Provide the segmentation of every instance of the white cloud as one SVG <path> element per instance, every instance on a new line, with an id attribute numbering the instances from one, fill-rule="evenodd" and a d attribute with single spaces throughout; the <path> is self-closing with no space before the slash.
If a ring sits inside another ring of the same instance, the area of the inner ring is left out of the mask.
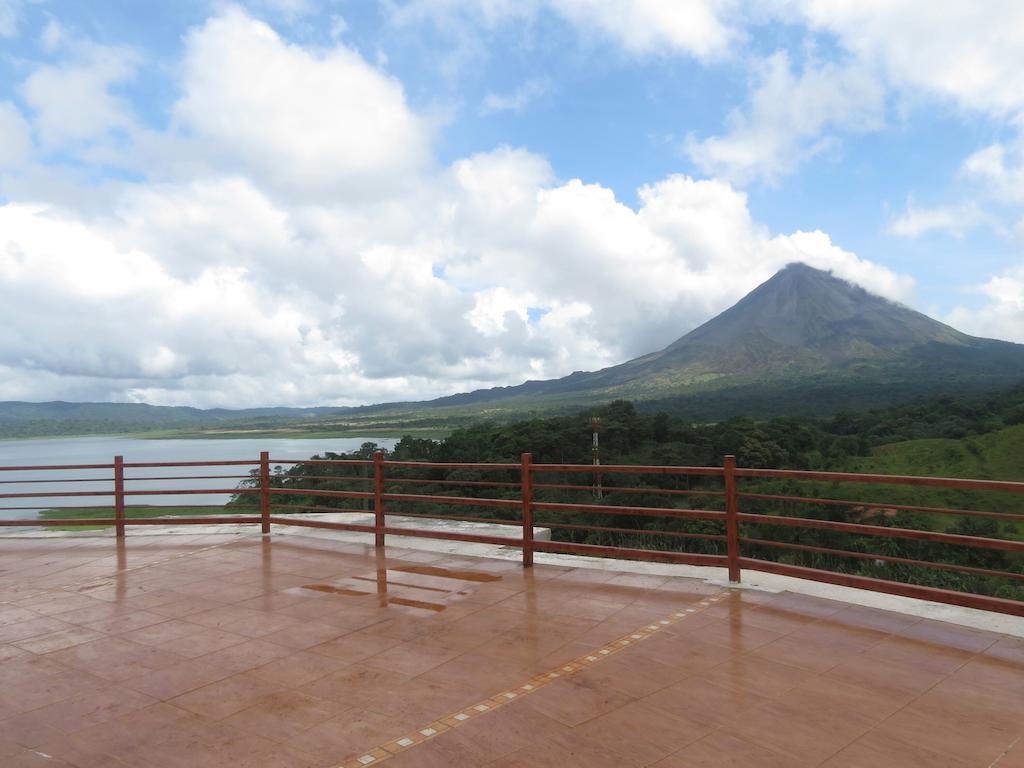
<path id="1" fill-rule="evenodd" d="M 14 36 L 17 32 L 20 8 L 22 4 L 21 0 L 0 0 L 0 37 L 4 37 L 9 38 Z"/>
<path id="2" fill-rule="evenodd" d="M 45 65 L 36 70 L 23 84 L 22 93 L 25 101 L 34 113 L 33 122 L 41 142 L 48 148 L 56 149 L 101 138 L 115 130 L 130 130 L 135 124 L 129 103 L 110 92 L 111 88 L 124 83 L 134 77 L 138 62 L 136 56 L 126 49 L 87 44 L 80 46 L 74 59 L 59 65 Z"/>
<path id="3" fill-rule="evenodd" d="M 787 53 L 777 52 L 757 66 L 754 77 L 756 84 L 746 111 L 734 110 L 728 117 L 729 131 L 726 135 L 699 140 L 692 136 L 687 140 L 686 153 L 704 172 L 744 183 L 760 178 L 771 182 L 795 170 L 802 161 L 829 148 L 831 141 L 821 136 L 828 131 L 863 131 L 877 128 L 882 124 L 884 109 L 884 89 L 870 71 L 858 65 L 808 64 L 799 75 L 793 74 Z"/>
<path id="4" fill-rule="evenodd" d="M 1024 343 L 1024 263 L 990 279 L 975 289 L 985 297 L 985 303 L 977 308 L 958 307 L 949 315 L 948 322 L 968 333 L 984 337 L 994 337 Z"/>
<path id="5" fill-rule="evenodd" d="M 980 182 L 997 201 L 1012 204 L 1024 204 L 1024 132 L 1015 141 L 1008 144 L 996 142 L 970 155 L 964 162 L 960 173 L 967 178 Z"/>
<path id="6" fill-rule="evenodd" d="M 200 137 L 213 141 L 216 153 L 255 174 L 266 183 L 310 195 L 335 193 L 362 198 L 402 184 L 403 179 L 423 168 L 429 160 L 430 135 L 427 123 L 408 108 L 401 83 L 373 68 L 355 52 L 343 46 L 318 53 L 284 41 L 270 27 L 233 8 L 187 35 L 184 68 L 184 95 L 175 107 L 176 120 Z"/>
<path id="7" fill-rule="evenodd" d="M 8 101 L 0 101 L 0 168 L 20 166 L 28 160 L 32 152 L 31 129 L 16 105 Z"/>
<path id="8" fill-rule="evenodd" d="M 952 0 L 769 0 L 766 5 L 776 14 L 835 35 L 844 47 L 862 61 L 881 67 L 894 87 L 924 92 L 946 98 L 965 108 L 1005 116 L 1024 108 L 1024 3 L 1000 0 L 980 0 L 974 3 Z"/>
<path id="9" fill-rule="evenodd" d="M 725 18 L 735 3 L 709 0 L 679 0 L 669 3 L 658 0 L 550 0 L 551 6 L 568 19 L 585 29 L 596 31 L 622 45 L 629 52 L 642 54 L 680 52 L 705 60 L 715 59 L 724 55 L 739 34 Z"/>
<path id="10" fill-rule="evenodd" d="M 945 232 L 957 238 L 962 238 L 973 229 L 983 226 L 998 226 L 994 218 L 973 202 L 958 205 L 921 208 L 915 206 L 912 199 L 908 199 L 906 210 L 889 224 L 887 231 L 891 234 L 904 237 L 917 237 L 932 232 Z"/>
<path id="11" fill-rule="evenodd" d="M 671 3 L 660 0 L 411 0 L 403 3 L 387 3 L 393 22 L 404 25 L 429 21 L 462 37 L 469 33 L 466 21 L 491 28 L 507 22 L 534 23 L 541 11 L 553 12 L 575 25 L 583 32 L 598 39 L 608 40 L 634 55 L 684 54 L 703 60 L 713 60 L 728 54 L 729 45 L 741 35 L 730 19 L 737 3 L 732 0 L 675 0 Z"/>
<path id="12" fill-rule="evenodd" d="M 504 94 L 487 93 L 479 109 L 480 114 L 485 115 L 508 111 L 516 113 L 521 112 L 534 101 L 550 92 L 551 86 L 550 81 L 543 79 L 532 79 L 522 84 L 510 93 Z"/>

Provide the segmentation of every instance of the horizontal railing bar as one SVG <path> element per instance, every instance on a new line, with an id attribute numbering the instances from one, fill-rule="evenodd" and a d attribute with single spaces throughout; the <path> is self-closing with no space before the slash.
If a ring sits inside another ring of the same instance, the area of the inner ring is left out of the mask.
<path id="1" fill-rule="evenodd" d="M 128 482 L 153 481 L 176 480 L 188 480 L 221 479 L 231 479 L 248 480 L 253 479 L 251 475 L 188 475 L 184 476 L 145 476 L 141 477 L 125 476 L 123 481 Z"/>
<path id="2" fill-rule="evenodd" d="M 313 480 L 335 482 L 372 482 L 374 478 L 370 475 L 369 477 L 350 475 L 285 475 L 280 478 L 289 483 L 295 483 L 307 480 Z M 271 480 L 279 480 L 278 476 L 274 476 Z"/>
<path id="3" fill-rule="evenodd" d="M 72 478 L 20 480 L 0 480 L 0 485 L 40 484 L 65 483 L 80 483 L 101 482 L 112 483 L 115 478 L 111 477 L 91 478 Z"/>
<path id="4" fill-rule="evenodd" d="M 428 503 L 473 506 L 485 506 L 520 509 L 523 503 L 519 500 L 487 498 L 425 495 L 411 494 L 385 493 L 382 498 L 386 501 L 401 501 L 421 503 Z"/>
<path id="5" fill-rule="evenodd" d="M 270 487 L 269 492 L 272 495 L 319 496 L 333 498 L 364 499 L 372 500 L 374 496 L 373 492 L 357 491 L 329 490 L 330 489 L 303 489 L 281 488 Z M 252 493 L 259 493 L 259 488 L 248 490 Z"/>
<path id="6" fill-rule="evenodd" d="M 603 485 L 602 489 L 605 494 L 616 492 L 661 495 L 700 496 L 717 497 L 725 495 L 724 491 L 702 491 L 682 489 L 665 489 L 634 487 L 624 487 L 608 485 Z M 562 490 L 574 490 L 594 492 L 594 485 L 588 485 L 536 483 L 531 486 L 535 489 Z"/>
<path id="7" fill-rule="evenodd" d="M 271 515 L 269 519 L 270 523 L 279 525 L 303 527 L 371 533 L 375 532 L 375 527 L 370 525 L 298 518 L 283 517 L 276 515 Z"/>
<path id="8" fill-rule="evenodd" d="M 203 516 L 199 517 L 173 516 L 162 518 L 125 518 L 123 522 L 127 525 L 159 525 L 180 524 L 184 525 L 193 524 L 229 524 L 260 523 L 260 515 L 251 516 Z M 36 527 L 49 526 L 111 526 L 117 524 L 119 520 L 112 518 L 82 518 L 60 519 L 18 520 L 0 520 L 0 526 Z"/>
<path id="9" fill-rule="evenodd" d="M 725 473 L 721 467 L 695 467 L 644 465 L 618 465 L 604 464 L 600 465 L 572 464 L 531 464 L 531 470 L 539 472 L 588 473 L 592 474 L 605 473 L 689 475 L 712 476 L 721 476 Z M 508 465 L 512 468 L 518 469 L 520 465 Z"/>
<path id="10" fill-rule="evenodd" d="M 173 520 L 173 524 L 242 524 L 261 523 L 261 518 L 258 514 L 249 516 L 202 516 L 198 517 L 174 516 L 163 518 L 126 518 L 124 522 L 128 525 L 169 525 Z"/>
<path id="11" fill-rule="evenodd" d="M 426 519 L 467 522 L 475 522 L 504 525 L 511 525 L 522 526 L 522 520 L 512 520 L 482 517 L 479 518 L 467 515 L 460 516 L 456 515 L 435 515 L 423 513 L 413 513 L 401 511 L 399 512 L 388 512 L 387 515 L 392 516 Z"/>
<path id="12" fill-rule="evenodd" d="M 66 519 L 0 520 L 0 527 L 42 527 L 56 525 L 67 525 L 71 526 L 84 525 L 112 525 L 116 523 L 115 518 L 72 518 Z"/>
<path id="13" fill-rule="evenodd" d="M 250 460 L 220 460 L 198 461 L 154 462 L 126 462 L 123 464 L 124 468 L 158 468 L 218 466 L 258 466 L 259 460 L 248 459 Z"/>
<path id="14" fill-rule="evenodd" d="M 805 567 L 740 557 L 741 568 L 861 589 L 944 603 L 1020 616 L 1024 616 L 1024 602 L 898 582 L 840 573 Z"/>
<path id="15" fill-rule="evenodd" d="M 19 466 L 0 466 L 0 471 L 41 471 L 64 470 L 99 469 L 113 469 L 115 465 L 107 463 L 108 464 L 84 464 L 62 465 L 41 465 Z"/>
<path id="16" fill-rule="evenodd" d="M 468 463 L 407 461 L 385 460 L 383 463 L 385 468 L 392 467 L 430 469 L 438 469 L 442 468 L 453 469 L 470 469 L 504 471 L 513 470 L 517 471 L 521 469 L 521 464 L 505 463 Z M 540 465 L 534 465 L 535 468 Z"/>
<path id="17" fill-rule="evenodd" d="M 502 537 L 477 534 L 459 533 L 447 531 L 435 531 L 389 526 L 384 526 L 384 533 L 394 535 L 460 541 L 472 543 L 480 543 L 505 546 L 522 547 L 524 541 L 520 538 Z"/>
<path id="18" fill-rule="evenodd" d="M 502 488 L 519 488 L 522 484 L 518 482 L 484 481 L 440 480 L 409 478 L 393 478 L 389 477 L 384 481 L 389 484 L 416 484 L 435 485 L 456 486 L 479 487 Z"/>
<path id="19" fill-rule="evenodd" d="M 783 526 L 820 529 L 885 537 L 889 536 L 899 538 L 921 540 L 936 543 L 944 543 L 968 546 L 978 548 L 1002 550 L 1016 552 L 1024 552 L 1024 541 L 1016 541 L 919 530 L 820 520 L 745 513 L 738 513 L 737 519 L 744 522 Z"/>
<path id="20" fill-rule="evenodd" d="M 695 518 L 699 519 L 724 520 L 727 513 L 719 511 L 666 508 L 636 507 L 622 507 L 607 505 L 533 501 L 532 507 L 537 510 L 573 512 L 592 512 L 619 515 L 635 515 L 659 517 Z"/>
<path id="21" fill-rule="evenodd" d="M 281 514 L 288 514 L 293 510 L 301 510 L 309 512 L 322 513 L 344 513 L 373 514 L 372 510 L 367 510 L 348 507 L 330 507 L 319 505 L 284 505 L 271 503 L 271 510 L 279 510 Z"/>
<path id="22" fill-rule="evenodd" d="M 220 488 L 204 489 L 197 489 L 193 488 L 185 489 L 170 489 L 163 488 L 159 489 L 146 489 L 124 490 L 123 493 L 126 496 L 151 496 L 174 495 L 221 495 L 228 494 L 233 495 L 243 493 L 242 489 L 234 488 L 224 489 Z M 112 495 L 110 492 L 104 495 Z"/>
<path id="23" fill-rule="evenodd" d="M 353 466 L 365 466 L 372 467 L 373 462 L 368 460 L 330 459 L 293 459 L 269 458 L 269 464 L 283 464 L 324 465 Z"/>
<path id="24" fill-rule="evenodd" d="M 70 505 L 49 505 L 51 504 L 41 505 L 37 505 L 33 506 L 0 506 L 0 512 L 9 511 L 25 511 L 29 510 L 36 511 L 44 511 L 64 509 L 91 509 L 95 506 L 86 504 Z"/>
<path id="25" fill-rule="evenodd" d="M 0 499 L 39 498 L 63 498 L 86 497 L 105 497 L 114 495 L 114 489 L 109 490 L 87 491 L 57 491 L 59 490 L 39 492 L 0 493 Z"/>
<path id="26" fill-rule="evenodd" d="M 866 560 L 878 560 L 906 565 L 924 567 L 948 571 L 953 571 L 1020 580 L 1024 580 L 1024 573 L 1016 573 L 957 564 L 926 561 L 887 555 L 838 549 L 833 549 L 795 543 L 744 537 L 740 539 L 741 544 L 751 544 L 810 552 L 820 554 Z"/>
<path id="27" fill-rule="evenodd" d="M 783 478 L 813 481 L 874 483 L 918 486 L 941 487 L 974 490 L 1000 491 L 1024 493 L 1024 482 L 981 480 L 895 475 L 793 470 L 737 468 L 735 472 L 738 477 L 751 478 Z"/>
<path id="28" fill-rule="evenodd" d="M 673 562 L 682 564 L 706 566 L 725 566 L 727 561 L 726 556 L 697 553 L 685 553 L 668 551 L 613 547 L 542 540 L 534 540 L 533 545 L 537 551 L 600 556 L 609 556 L 630 559 Z"/>
<path id="29" fill-rule="evenodd" d="M 889 509 L 899 511 L 908 511 L 945 514 L 956 516 L 971 516 L 995 519 L 1024 521 L 1024 514 L 994 512 L 948 508 L 882 503 L 825 498 L 807 497 L 800 497 L 755 493 L 738 493 L 739 498 L 775 501 L 806 503 L 811 504 L 815 503 L 830 506 L 863 507 L 867 509 Z"/>
<path id="30" fill-rule="evenodd" d="M 672 537 L 722 541 L 726 541 L 727 536 L 720 534 L 712 534 L 643 529 L 632 529 L 598 526 L 593 526 L 557 523 L 540 523 L 542 527 L 556 528 L 570 530 L 623 533 L 632 535 L 643 534 L 662 535 Z"/>

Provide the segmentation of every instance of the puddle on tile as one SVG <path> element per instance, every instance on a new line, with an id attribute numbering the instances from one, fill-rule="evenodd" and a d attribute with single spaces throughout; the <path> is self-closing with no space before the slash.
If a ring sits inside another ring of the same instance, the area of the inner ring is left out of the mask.
<path id="1" fill-rule="evenodd" d="M 373 593 L 337 587 L 329 584 L 310 584 L 308 585 L 303 585 L 302 589 L 310 590 L 334 594 L 353 596 L 365 596 Z"/>
<path id="2" fill-rule="evenodd" d="M 388 597 L 386 601 L 390 604 L 395 604 L 404 606 L 429 610 L 436 612 L 440 612 L 445 610 L 447 606 L 443 604 L 433 603 L 406 598 L 394 597 Z"/>
<path id="3" fill-rule="evenodd" d="M 354 580 L 373 582 L 377 582 L 382 578 L 387 579 L 387 586 L 397 586 L 440 593 L 444 594 L 448 594 L 452 591 L 441 588 L 419 585 L 406 582 L 396 581 L 387 577 L 386 572 L 379 574 L 377 578 L 361 576 L 352 576 Z"/>
<path id="4" fill-rule="evenodd" d="M 491 582 L 500 581 L 502 576 L 483 572 L 464 570 L 456 570 L 434 566 L 420 565 L 400 565 L 388 570 L 427 576 L 455 579 L 474 582 Z"/>

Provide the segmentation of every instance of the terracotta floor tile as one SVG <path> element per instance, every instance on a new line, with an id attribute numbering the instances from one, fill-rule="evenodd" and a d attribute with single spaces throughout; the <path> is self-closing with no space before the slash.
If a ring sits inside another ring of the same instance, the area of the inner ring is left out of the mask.
<path id="1" fill-rule="evenodd" d="M 113 686 L 92 691 L 72 697 L 36 710 L 35 714 L 50 725 L 68 733 L 112 720 L 156 703 L 156 699 L 123 687 Z"/>
<path id="2" fill-rule="evenodd" d="M 281 742 L 287 741 L 340 713 L 345 708 L 331 700 L 316 697 L 294 690 L 277 692 L 263 696 L 247 708 L 229 717 L 225 722 L 242 730 Z"/>
<path id="3" fill-rule="evenodd" d="M 159 670 L 146 672 L 122 682 L 123 686 L 146 694 L 163 701 L 230 676 L 231 672 L 198 659 L 181 662 Z"/>
<path id="4" fill-rule="evenodd" d="M 342 635 L 336 639 L 310 647 L 307 650 L 349 662 L 358 662 L 401 644 L 402 640 L 371 633 L 361 630 Z"/>
<path id="5" fill-rule="evenodd" d="M 231 673 L 241 673 L 291 654 L 288 648 L 261 640 L 248 640 L 205 655 L 200 658 L 206 663 Z"/>
<path id="6" fill-rule="evenodd" d="M 594 682 L 581 678 L 566 680 L 559 680 L 548 685 L 525 700 L 526 704 L 553 719 L 565 725 L 575 726 L 605 714 L 635 700 L 624 693 L 601 687 Z"/>
<path id="7" fill-rule="evenodd" d="M 624 762 L 639 760 L 641 765 L 648 765 L 702 737 L 712 730 L 712 726 L 699 724 L 691 719 L 675 715 L 644 700 L 630 703 L 576 727 L 574 733 L 612 753 L 619 754 Z"/>
<path id="8" fill-rule="evenodd" d="M 666 712 L 677 718 L 708 727 L 730 724 L 735 718 L 757 707 L 768 704 L 768 699 L 758 695 L 720 686 L 699 677 L 680 682 L 648 696 L 641 700 L 647 705 Z"/>
<path id="9" fill-rule="evenodd" d="M 221 720 L 251 706 L 260 698 L 278 690 L 277 685 L 248 674 L 239 674 L 206 685 L 170 699 L 167 703 L 211 720 Z"/>
<path id="10" fill-rule="evenodd" d="M 347 666 L 348 662 L 322 655 L 303 651 L 299 651 L 290 655 L 253 669 L 248 674 L 275 684 L 280 688 L 290 688 L 303 686 L 342 669 Z"/>
<path id="11" fill-rule="evenodd" d="M 400 737 L 420 724 L 415 722 L 404 722 L 389 716 L 356 707 L 342 710 L 341 713 L 319 723 L 288 740 L 288 744 L 325 760 L 333 760 L 335 764 L 372 749 L 388 740 Z"/>
<path id="12" fill-rule="evenodd" d="M 835 754 L 864 734 L 874 725 L 874 719 L 851 713 L 820 712 L 796 707 L 788 703 L 773 701 L 758 708 L 744 712 L 743 717 L 732 723 L 730 732 L 743 740 L 768 749 L 791 756 L 795 765 L 817 765 Z"/>
<path id="13" fill-rule="evenodd" d="M 823 768 L 877 768 L 882 765 L 888 768 L 968 768 L 969 764 L 951 756 L 897 740 L 876 731 L 872 731 L 854 742 L 823 764 Z"/>
<path id="14" fill-rule="evenodd" d="M 461 652 L 445 646 L 427 642 L 410 642 L 400 644 L 362 660 L 361 663 L 366 666 L 394 671 L 404 675 L 415 676 L 427 672 L 459 656 Z"/>
<path id="15" fill-rule="evenodd" d="M 43 654 L 71 647 L 102 638 L 104 634 L 79 626 L 72 626 L 52 633 L 37 636 L 14 643 L 17 647 L 35 654 Z"/>
<path id="16" fill-rule="evenodd" d="M 775 697 L 795 687 L 814 674 L 808 670 L 752 656 L 733 656 L 721 664 L 699 675 L 700 678 L 715 685 L 749 695 L 768 697 Z"/>
<path id="17" fill-rule="evenodd" d="M 718 768 L 725 765 L 735 768 L 793 768 L 796 764 L 792 756 L 782 754 L 731 735 L 722 729 L 686 746 L 655 764 L 656 768 Z M 878 763 L 874 768 L 880 768 L 884 763 Z"/>

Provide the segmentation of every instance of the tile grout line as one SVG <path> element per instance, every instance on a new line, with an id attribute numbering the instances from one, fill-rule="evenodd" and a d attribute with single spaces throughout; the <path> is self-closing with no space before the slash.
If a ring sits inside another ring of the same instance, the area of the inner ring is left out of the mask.
<path id="1" fill-rule="evenodd" d="M 532 677 L 523 684 L 505 690 L 436 720 L 399 738 L 389 740 L 338 764 L 334 768 L 359 768 L 380 763 L 415 746 L 426 742 L 473 719 L 507 705 L 522 697 L 533 693 L 558 679 L 569 678 L 606 658 L 648 638 L 662 629 L 676 624 L 726 598 L 729 593 L 727 589 L 698 601 L 694 606 L 672 612 L 665 617 L 644 625 L 636 630 L 546 672 Z"/>

